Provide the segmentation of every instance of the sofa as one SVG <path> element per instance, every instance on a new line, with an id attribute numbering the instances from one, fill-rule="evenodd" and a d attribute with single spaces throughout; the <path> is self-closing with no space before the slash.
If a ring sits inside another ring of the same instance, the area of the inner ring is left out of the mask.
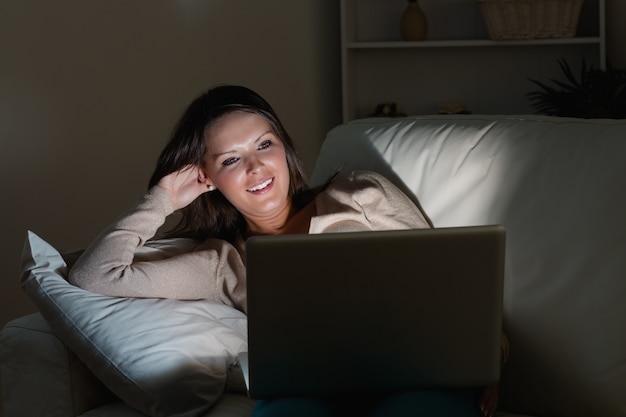
<path id="1" fill-rule="evenodd" d="M 626 120 L 589 120 L 541 116 L 435 115 L 354 120 L 331 129 L 324 141 L 310 183 L 321 184 L 333 173 L 364 169 L 381 172 L 422 205 L 436 227 L 502 224 L 507 233 L 503 310 L 504 330 L 510 341 L 510 356 L 502 371 L 499 416 L 572 417 L 626 417 L 626 187 Z M 134 300 L 101 299 L 92 294 L 77 293 L 74 302 L 63 278 L 76 253 L 58 251 L 30 231 L 25 246 L 21 283 L 41 311 L 13 320 L 4 327 L 0 338 L 1 379 L 5 417 L 200 416 L 204 417 L 249 416 L 254 402 L 245 395 L 236 358 L 238 352 L 245 350 L 245 315 L 199 302 L 177 304 L 171 300 L 142 300 L 139 313 L 128 314 Z M 197 375 L 188 369 L 182 377 L 155 388 L 161 376 L 148 371 L 196 343 L 215 350 L 207 367 L 201 354 L 190 359 L 193 365 L 210 369 Z M 104 332 L 112 340 L 129 327 L 141 330 L 140 340 L 151 338 L 150 331 L 161 332 L 156 346 L 141 347 L 140 354 L 124 352 L 122 356 L 134 356 L 131 364 L 110 361 L 119 352 L 106 352 L 107 346 L 137 344 L 129 333 L 121 342 L 97 339 Z M 189 241 L 156 241 L 143 256 L 166 256 L 188 245 Z M 110 314 L 98 316 L 83 306 L 92 303 L 104 306 Z M 221 339 L 215 349 L 215 340 L 186 338 L 190 333 L 206 335 L 212 332 Z M 150 356 L 161 345 L 167 346 L 164 356 Z M 177 345 L 163 336 L 163 327 L 174 335 Z M 141 374 L 148 372 L 148 383 L 141 381 Z M 187 321 L 202 321 L 185 328 Z M 212 386 L 210 392 L 201 392 L 204 386 Z"/>

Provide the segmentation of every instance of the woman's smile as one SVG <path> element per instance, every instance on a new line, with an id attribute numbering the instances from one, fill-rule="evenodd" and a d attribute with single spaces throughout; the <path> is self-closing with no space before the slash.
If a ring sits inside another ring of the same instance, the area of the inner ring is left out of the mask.
<path id="1" fill-rule="evenodd" d="M 274 178 L 270 178 L 250 188 L 246 191 L 248 191 L 255 194 L 263 194 L 270 191 L 273 186 L 273 184 Z"/>

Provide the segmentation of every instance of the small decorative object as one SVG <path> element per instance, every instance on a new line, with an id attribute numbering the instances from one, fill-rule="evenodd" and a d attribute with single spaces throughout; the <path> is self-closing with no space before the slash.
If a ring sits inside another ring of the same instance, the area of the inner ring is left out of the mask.
<path id="1" fill-rule="evenodd" d="M 470 114 L 472 113 L 465 104 L 457 101 L 449 101 L 444 103 L 439 106 L 439 114 Z"/>
<path id="2" fill-rule="evenodd" d="M 385 102 L 377 105 L 373 113 L 371 113 L 367 116 L 372 117 L 405 117 L 406 115 L 402 110 L 400 105 L 394 102 Z"/>
<path id="3" fill-rule="evenodd" d="M 575 36 L 583 0 L 475 0 L 481 11 L 491 39 L 496 40 L 505 40 L 547 38 L 565 38 Z"/>
<path id="4" fill-rule="evenodd" d="M 428 29 L 428 22 L 425 14 L 419 5 L 417 0 L 408 0 L 408 4 L 401 17 L 401 31 L 402 39 L 406 41 L 421 41 L 427 39 Z"/>

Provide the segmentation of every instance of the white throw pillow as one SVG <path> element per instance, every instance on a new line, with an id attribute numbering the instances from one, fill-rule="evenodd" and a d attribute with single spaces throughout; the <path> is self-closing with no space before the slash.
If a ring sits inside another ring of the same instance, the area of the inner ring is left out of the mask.
<path id="1" fill-rule="evenodd" d="M 247 319 L 243 313 L 231 307 L 202 300 L 190 301 L 109 297 L 89 292 L 69 284 L 66 279 L 67 265 L 56 249 L 32 232 L 28 232 L 22 259 L 22 286 L 58 335 L 109 389 L 132 407 L 151 416 L 196 416 L 203 413 L 216 402 L 227 386 L 244 390 L 243 378 L 237 364 L 237 353 L 247 350 Z M 147 245 L 140 256 L 166 256 L 168 252 L 183 250 L 188 240 L 155 241 Z"/>

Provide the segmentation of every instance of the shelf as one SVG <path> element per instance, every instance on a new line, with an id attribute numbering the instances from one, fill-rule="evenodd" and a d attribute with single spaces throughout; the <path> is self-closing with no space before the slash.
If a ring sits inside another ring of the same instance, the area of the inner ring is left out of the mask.
<path id="1" fill-rule="evenodd" d="M 397 102 L 406 114 L 431 114 L 438 111 L 440 105 L 449 102 L 462 102 L 474 113 L 520 114 L 533 112 L 527 94 L 537 86 L 528 80 L 563 80 L 563 75 L 558 64 L 558 59 L 563 59 L 575 68 L 582 62 L 602 69 L 606 68 L 605 21 L 605 0 L 584 0 L 575 37 L 514 40 L 491 40 L 483 16 L 474 0 L 436 0 L 420 2 L 429 22 L 428 40 L 416 42 L 402 41 L 399 26 L 402 14 L 406 8 L 406 1 L 374 0 L 340 0 L 341 29 L 342 107 L 344 121 L 364 117 L 373 111 L 378 104 L 386 102 Z"/>
<path id="2" fill-rule="evenodd" d="M 348 42 L 345 46 L 346 49 L 361 49 L 412 48 L 436 48 L 459 47 L 487 47 L 510 46 L 530 46 L 553 45 L 597 44 L 601 42 L 601 37 L 576 37 L 574 38 L 531 39 L 527 40 L 498 40 L 496 41 L 488 39 L 454 40 L 436 40 L 415 42 L 395 41 L 359 42 Z"/>

